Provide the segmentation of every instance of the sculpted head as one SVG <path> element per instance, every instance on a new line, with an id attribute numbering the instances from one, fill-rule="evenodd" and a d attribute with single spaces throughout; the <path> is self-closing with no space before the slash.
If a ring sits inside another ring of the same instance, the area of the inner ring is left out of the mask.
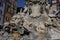
<path id="1" fill-rule="evenodd" d="M 41 13 L 40 12 L 41 6 L 40 1 L 31 1 L 33 2 L 29 2 L 29 12 L 30 16 L 34 17 L 39 16 L 40 16 Z"/>

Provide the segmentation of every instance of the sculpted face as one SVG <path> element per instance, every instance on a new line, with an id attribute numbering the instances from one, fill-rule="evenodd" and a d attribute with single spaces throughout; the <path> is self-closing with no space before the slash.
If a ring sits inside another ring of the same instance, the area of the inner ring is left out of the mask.
<path id="1" fill-rule="evenodd" d="M 30 2 L 29 8 L 30 16 L 34 17 L 39 16 L 40 16 L 41 13 L 40 12 L 41 4 L 40 6 L 39 2 L 33 1 L 34 2 Z"/>

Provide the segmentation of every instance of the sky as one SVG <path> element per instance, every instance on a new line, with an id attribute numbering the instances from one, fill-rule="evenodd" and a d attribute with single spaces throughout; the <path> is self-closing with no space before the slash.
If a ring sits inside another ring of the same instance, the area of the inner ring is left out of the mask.
<path id="1" fill-rule="evenodd" d="M 52 2 L 52 0 L 48 0 L 48 3 L 51 4 Z"/>
<path id="2" fill-rule="evenodd" d="M 24 7 L 25 6 L 26 2 L 25 0 L 17 0 L 17 7 Z"/>

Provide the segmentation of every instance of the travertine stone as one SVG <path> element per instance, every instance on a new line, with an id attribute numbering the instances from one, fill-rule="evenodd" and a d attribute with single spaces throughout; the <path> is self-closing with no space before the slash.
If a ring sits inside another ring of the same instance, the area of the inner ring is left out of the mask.
<path id="1" fill-rule="evenodd" d="M 12 20 L 10 21 L 10 23 L 15 23 L 15 24 L 18 24 L 21 25 L 22 24 L 24 28 L 26 28 L 27 30 L 30 31 L 30 34 L 29 35 L 25 35 L 21 37 L 21 40 L 47 40 L 48 38 L 47 36 L 49 34 L 49 37 L 51 37 L 53 35 L 48 33 L 48 30 L 51 31 L 51 33 L 53 32 L 50 30 L 49 29 L 53 29 L 51 27 L 54 27 L 55 28 L 55 25 L 57 28 L 56 29 L 60 29 L 60 23 L 59 22 L 60 22 L 60 19 L 58 18 L 60 14 L 56 15 L 58 13 L 56 12 L 57 10 L 56 10 L 56 6 L 55 5 L 51 7 L 51 9 L 50 9 L 50 5 L 46 6 L 46 4 L 44 4 L 43 5 L 38 3 L 34 3 L 34 1 L 38 1 L 38 0 L 31 0 L 32 2 L 31 2 L 32 4 L 30 4 L 27 10 L 28 10 L 28 12 L 25 14 L 24 13 L 19 13 L 17 14 L 12 17 Z M 45 0 L 39 0 L 39 2 L 41 2 L 44 3 Z M 30 8 L 30 11 L 29 11 L 29 8 Z M 48 11 L 46 11 L 47 9 Z M 29 14 L 29 12 L 31 13 Z M 43 11 L 41 12 L 41 11 Z M 46 25 L 48 25 L 46 26 Z M 53 8 L 53 9 L 52 8 Z M 54 9 L 55 8 L 55 9 Z M 25 12 L 25 11 L 24 11 Z M 31 11 L 31 12 L 30 11 Z M 58 16 L 58 17 L 57 17 Z M 22 21 L 23 21 L 23 22 Z M 23 29 L 22 29 L 23 30 Z M 21 31 L 21 30 L 20 30 Z M 22 33 L 22 32 L 21 33 Z"/>
<path id="2" fill-rule="evenodd" d="M 31 7 L 32 12 L 30 16 L 37 17 L 35 16 L 40 16 L 41 12 L 40 14 L 40 5 L 36 4 L 32 6 Z"/>

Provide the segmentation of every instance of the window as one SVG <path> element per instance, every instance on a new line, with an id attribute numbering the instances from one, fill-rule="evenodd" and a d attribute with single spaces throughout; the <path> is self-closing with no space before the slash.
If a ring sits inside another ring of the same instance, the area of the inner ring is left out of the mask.
<path id="1" fill-rule="evenodd" d="M 2 10 L 0 10 L 0 15 L 2 15 Z"/>
<path id="2" fill-rule="evenodd" d="M 14 3 L 13 5 L 15 8 L 16 4 L 16 3 Z"/>
<path id="3" fill-rule="evenodd" d="M 0 1 L 0 5 L 1 7 L 1 3 Z"/>
<path id="4" fill-rule="evenodd" d="M 7 5 L 7 12 L 10 12 L 10 7 L 11 6 Z"/>
<path id="5" fill-rule="evenodd" d="M 16 1 L 18 0 L 14 0 Z"/>
<path id="6" fill-rule="evenodd" d="M 6 21 L 9 21 L 10 19 L 10 17 L 6 16 Z"/>
<path id="7" fill-rule="evenodd" d="M 3 6 L 2 2 L 0 2 L 0 7 Z"/>
<path id="8" fill-rule="evenodd" d="M 8 12 L 10 12 L 10 8 L 8 8 Z"/>
<path id="9" fill-rule="evenodd" d="M 9 3 L 11 3 L 11 0 L 5 0 Z"/>
<path id="10" fill-rule="evenodd" d="M 12 14 L 13 12 L 13 8 L 12 7 L 10 11 L 11 11 Z"/>
<path id="11" fill-rule="evenodd" d="M 16 13 L 16 10 L 14 10 L 14 13 Z"/>
<path id="12" fill-rule="evenodd" d="M 0 0 L 0 6 L 3 6 L 3 2 L 4 1 Z"/>
<path id="13" fill-rule="evenodd" d="M 1 22 L 1 18 L 0 16 L 0 20 Z"/>

